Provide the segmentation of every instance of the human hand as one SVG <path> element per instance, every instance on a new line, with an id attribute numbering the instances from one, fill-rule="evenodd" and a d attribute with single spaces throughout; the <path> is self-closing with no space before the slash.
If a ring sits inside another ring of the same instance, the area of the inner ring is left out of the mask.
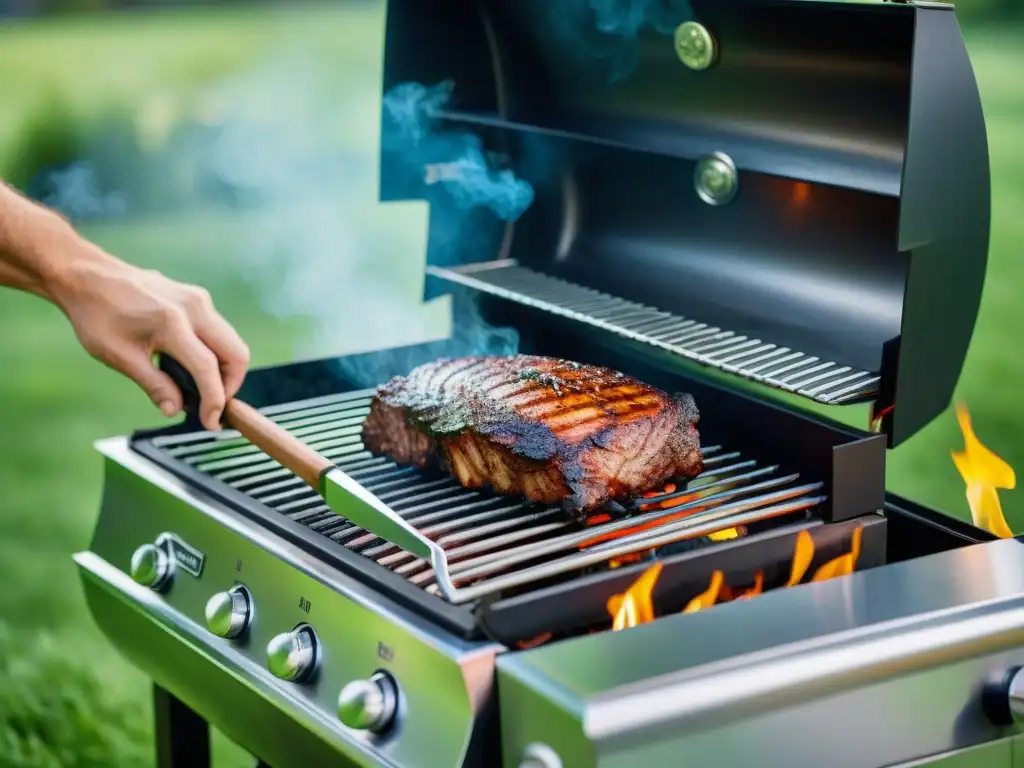
<path id="1" fill-rule="evenodd" d="M 168 418 L 182 410 L 182 394 L 170 377 L 156 367 L 153 356 L 162 351 L 174 357 L 193 375 L 201 395 L 200 420 L 207 429 L 220 430 L 220 418 L 227 400 L 234 396 L 242 384 L 250 359 L 249 349 L 230 324 L 217 312 L 206 289 L 173 281 L 156 271 L 138 268 L 109 256 L 90 244 L 83 246 L 93 250 L 87 258 L 74 259 L 51 296 L 68 317 L 82 346 L 95 358 L 135 381 Z"/>

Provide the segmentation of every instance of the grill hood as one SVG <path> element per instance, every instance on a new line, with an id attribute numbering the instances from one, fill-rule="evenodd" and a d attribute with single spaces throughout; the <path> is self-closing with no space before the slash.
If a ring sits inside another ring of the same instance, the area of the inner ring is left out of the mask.
<path id="1" fill-rule="evenodd" d="M 730 387 L 748 380 L 829 405 L 870 402 L 892 447 L 918 432 L 948 406 L 973 332 L 987 261 L 990 210 L 987 136 L 976 82 L 952 6 L 934 3 L 824 2 L 804 0 L 694 0 L 690 3 L 632 4 L 616 17 L 589 0 L 453 0 L 443 3 L 388 0 L 384 93 L 404 84 L 452 83 L 451 98 L 431 115 L 436 132 L 465 140 L 440 142 L 409 163 L 408 145 L 396 146 L 386 127 L 394 117 L 385 98 L 381 199 L 429 199 L 428 294 L 462 291 L 486 296 L 486 306 L 557 333 L 593 333 L 608 345 L 633 347 L 663 368 L 725 373 Z M 478 140 L 494 170 L 510 170 L 533 187 L 533 203 L 511 223 L 485 209 L 472 212 L 473 234 L 454 247 L 445 219 L 460 202 L 449 192 L 460 181 L 456 150 Z"/>

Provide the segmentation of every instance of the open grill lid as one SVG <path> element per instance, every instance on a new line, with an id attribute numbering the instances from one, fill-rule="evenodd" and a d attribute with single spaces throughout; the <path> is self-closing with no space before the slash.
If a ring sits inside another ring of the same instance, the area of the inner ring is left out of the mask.
<path id="1" fill-rule="evenodd" d="M 384 93 L 406 83 L 453 83 L 450 100 L 430 113 L 438 141 L 394 140 L 395 103 L 385 96 L 380 198 L 431 200 L 428 291 L 447 292 L 457 285 L 542 311 L 650 351 L 661 366 L 706 366 L 831 405 L 870 401 L 892 446 L 915 434 L 948 406 L 961 369 L 977 315 L 987 259 L 990 211 L 987 136 L 976 82 L 952 6 L 934 3 L 829 2 L 804 0 L 705 0 L 607 4 L 581 0 L 388 0 Z M 511 224 L 482 207 L 465 214 L 466 193 L 481 195 L 466 160 L 480 141 L 494 174 L 501 163 L 533 187 L 533 204 Z"/>

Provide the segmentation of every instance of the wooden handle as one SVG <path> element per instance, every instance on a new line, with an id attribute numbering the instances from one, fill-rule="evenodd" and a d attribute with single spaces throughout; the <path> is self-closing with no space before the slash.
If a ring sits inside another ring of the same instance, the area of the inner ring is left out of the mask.
<path id="1" fill-rule="evenodd" d="M 284 429 L 242 401 L 230 400 L 224 410 L 222 422 L 235 430 L 283 466 L 292 471 L 311 487 L 319 493 L 321 473 L 333 466 L 332 462 L 293 436 Z M 172 379 L 182 392 L 184 408 L 193 415 L 199 412 L 200 395 L 193 377 L 183 366 L 170 356 L 162 354 L 158 366 Z"/>
<path id="2" fill-rule="evenodd" d="M 320 478 L 323 472 L 333 466 L 332 462 L 247 404 L 234 398 L 228 402 L 224 412 L 224 423 L 238 432 L 280 464 L 293 472 L 316 491 L 320 492 Z"/>

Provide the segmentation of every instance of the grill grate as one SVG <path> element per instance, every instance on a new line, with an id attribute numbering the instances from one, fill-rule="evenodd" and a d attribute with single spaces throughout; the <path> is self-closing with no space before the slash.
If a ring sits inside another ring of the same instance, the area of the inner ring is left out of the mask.
<path id="1" fill-rule="evenodd" d="M 863 401 L 877 395 L 880 378 L 877 373 L 860 370 L 659 310 L 539 273 L 520 266 L 513 259 L 467 265 L 457 268 L 427 267 L 431 275 L 522 304 L 540 309 L 656 347 L 699 363 L 823 403 L 833 405 Z"/>
<path id="2" fill-rule="evenodd" d="M 569 519 L 559 508 L 525 503 L 511 497 L 464 489 L 450 477 L 399 466 L 387 459 L 373 456 L 361 444 L 361 427 L 373 394 L 365 390 L 261 409 L 264 414 L 317 450 L 445 550 L 453 582 L 459 586 L 460 602 L 539 583 L 556 576 L 606 564 L 609 560 L 768 519 L 808 511 L 824 501 L 821 482 L 799 482 L 799 475 L 782 473 L 779 466 L 766 466 L 721 446 L 704 447 L 705 471 L 683 489 L 637 500 L 630 509 L 612 509 L 584 525 Z M 155 437 L 152 445 L 210 477 L 244 493 L 277 512 L 399 574 L 432 593 L 437 593 L 430 564 L 359 528 L 333 513 L 310 487 L 232 430 L 217 433 L 201 432 Z"/>

